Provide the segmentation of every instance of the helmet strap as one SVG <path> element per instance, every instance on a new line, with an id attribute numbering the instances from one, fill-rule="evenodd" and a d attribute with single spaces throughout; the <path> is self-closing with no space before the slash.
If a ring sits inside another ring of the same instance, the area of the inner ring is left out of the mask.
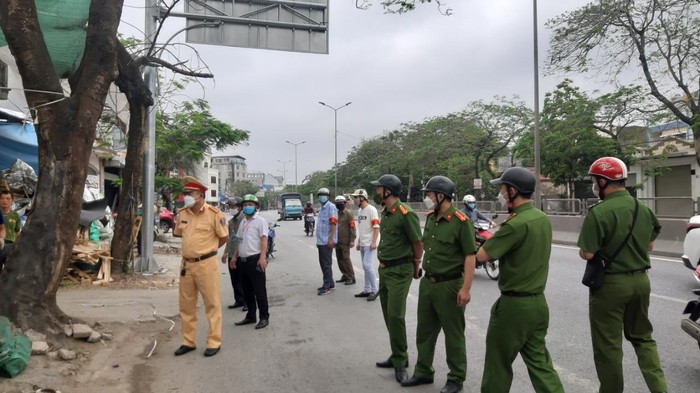
<path id="1" fill-rule="evenodd" d="M 604 190 L 607 186 L 609 183 L 602 178 L 596 175 L 595 179 L 599 189 L 599 197 L 602 201 L 605 197 Z"/>
<path id="2" fill-rule="evenodd" d="M 440 213 L 442 204 L 445 200 L 446 199 L 444 195 L 442 200 L 439 199 L 439 195 L 443 195 L 440 193 L 435 193 L 435 197 L 436 201 L 434 208 L 433 206 L 434 213 L 436 216 Z"/>
<path id="3" fill-rule="evenodd" d="M 506 184 L 506 190 L 508 203 L 507 205 L 508 211 L 510 214 L 513 210 L 513 208 L 514 202 L 518 195 L 518 190 L 514 187 L 508 184 Z M 511 196 L 511 189 L 516 191 L 515 192 L 515 196 Z"/>

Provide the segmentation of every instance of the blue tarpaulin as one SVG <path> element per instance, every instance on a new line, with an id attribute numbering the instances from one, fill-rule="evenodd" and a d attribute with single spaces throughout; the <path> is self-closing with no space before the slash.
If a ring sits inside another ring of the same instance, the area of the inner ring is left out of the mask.
<path id="1" fill-rule="evenodd" d="M 0 170 L 9 168 L 19 159 L 31 166 L 37 174 L 39 170 L 38 163 L 38 147 L 36 131 L 33 124 L 29 122 L 10 122 L 0 121 Z"/>

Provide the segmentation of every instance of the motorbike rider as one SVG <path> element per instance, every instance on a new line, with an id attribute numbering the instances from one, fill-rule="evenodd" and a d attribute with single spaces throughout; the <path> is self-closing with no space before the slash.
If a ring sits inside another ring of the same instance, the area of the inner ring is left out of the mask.
<path id="1" fill-rule="evenodd" d="M 482 214 L 476 207 L 476 198 L 470 194 L 466 194 L 463 200 L 464 207 L 460 210 L 467 215 L 473 223 L 477 223 L 480 220 L 485 221 L 489 223 L 491 227 L 496 227 L 497 225 L 494 221 Z"/>
<path id="2" fill-rule="evenodd" d="M 302 214 L 304 218 L 304 231 L 308 233 L 308 229 L 309 223 L 306 219 L 306 215 L 309 214 L 315 216 L 315 211 L 312 206 L 311 202 L 307 202 L 305 207 L 303 209 Z"/>

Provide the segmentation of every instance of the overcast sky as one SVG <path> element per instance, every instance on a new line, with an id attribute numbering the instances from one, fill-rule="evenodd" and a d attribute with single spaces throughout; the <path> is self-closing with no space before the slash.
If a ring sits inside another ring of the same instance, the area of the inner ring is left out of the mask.
<path id="1" fill-rule="evenodd" d="M 454 13 L 449 18 L 439 14 L 434 4 L 421 5 L 416 11 L 402 15 L 385 15 L 378 1 L 367 11 L 355 9 L 355 0 L 331 0 L 329 17 L 329 55 L 324 55 L 201 45 L 195 46 L 215 76 L 214 81 L 202 81 L 205 88 L 193 87 L 187 93 L 194 98 L 204 97 L 210 102 L 214 116 L 234 126 L 251 131 L 250 145 L 228 149 L 225 153 L 242 155 L 246 158 L 249 171 L 262 171 L 281 176 L 285 160 L 287 183 L 294 183 L 294 148 L 283 141 L 306 142 L 298 147 L 298 182 L 313 171 L 331 169 L 334 161 L 334 114 L 331 109 L 321 106 L 318 101 L 337 107 L 351 101 L 351 105 L 338 111 L 338 161 L 343 162 L 348 151 L 364 139 L 398 128 L 402 122 L 419 122 L 427 118 L 461 110 L 470 102 L 481 99 L 488 101 L 495 96 L 519 96 L 530 105 L 534 103 L 533 80 L 533 35 L 532 2 L 521 0 L 445 0 Z M 549 33 L 543 26 L 547 19 L 589 3 L 584 0 L 539 0 L 539 24 L 540 64 L 546 62 Z M 126 0 L 122 21 L 143 28 L 143 1 Z M 183 19 L 171 17 L 166 24 L 160 43 L 185 25 Z M 541 76 L 540 103 L 545 92 L 552 90 L 564 76 L 548 77 Z M 584 89 L 608 89 L 594 81 L 580 77 L 571 77 Z M 123 22 L 119 30 L 129 35 L 137 35 L 134 29 Z M 185 34 L 180 34 L 173 42 L 184 41 Z"/>

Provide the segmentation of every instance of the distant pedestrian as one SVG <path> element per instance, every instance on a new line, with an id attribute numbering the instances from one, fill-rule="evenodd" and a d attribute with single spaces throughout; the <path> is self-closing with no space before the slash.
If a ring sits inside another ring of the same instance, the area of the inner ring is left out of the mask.
<path id="1" fill-rule="evenodd" d="M 434 379 L 433 358 L 438 337 L 441 330 L 444 334 L 447 359 L 449 370 L 446 383 L 440 393 L 456 393 L 461 391 L 466 378 L 467 366 L 465 331 L 466 324 L 464 315 L 466 306 L 471 300 L 471 288 L 474 275 L 476 246 L 474 228 L 468 217 L 452 205 L 452 196 L 455 191 L 454 183 L 448 178 L 443 176 L 434 176 L 426 184 L 422 191 L 426 193 L 425 203 L 430 212 L 427 217 L 423 236 L 423 241 L 425 252 L 423 264 L 425 275 L 420 283 L 417 313 L 416 343 L 418 354 L 413 377 L 401 383 L 404 387 L 432 384 Z"/>
<path id="2" fill-rule="evenodd" d="M 350 255 L 350 250 L 354 247 L 356 234 L 355 222 L 352 212 L 346 208 L 346 200 L 344 196 L 336 196 L 334 201 L 338 213 L 337 236 L 337 242 L 335 245 L 336 257 L 342 276 L 336 283 L 345 283 L 345 285 L 352 285 L 356 283 L 355 274 Z"/>
<path id="3" fill-rule="evenodd" d="M 495 234 L 478 250 L 477 259 L 482 262 L 499 259 L 500 276 L 498 283 L 501 295 L 492 307 L 486 338 L 486 350 L 481 389 L 481 393 L 510 392 L 513 376 L 512 364 L 519 353 L 525 364 L 535 392 L 563 393 L 564 389 L 546 347 L 546 336 L 549 325 L 549 309 L 544 293 L 548 276 L 552 237 L 551 223 L 546 215 L 532 204 L 531 197 L 535 189 L 536 180 L 529 170 L 521 167 L 512 167 L 490 183 L 500 187 L 499 200 L 503 205 L 507 205 L 510 215 Z"/>
<path id="4" fill-rule="evenodd" d="M 254 328 L 259 329 L 267 327 L 269 323 L 269 309 L 266 286 L 266 273 L 267 263 L 266 256 L 268 244 L 268 222 L 257 213 L 260 207 L 258 197 L 249 193 L 242 198 L 242 211 L 245 217 L 238 227 L 236 247 L 231 263 L 232 269 L 241 269 L 243 290 L 248 313 L 244 319 L 234 324 L 239 326 L 256 323 L 256 310 L 259 310 L 259 321 Z"/>
<path id="5" fill-rule="evenodd" d="M 16 241 L 21 229 L 21 222 L 19 214 L 11 209 L 14 202 L 13 194 L 8 190 L 2 190 L 0 193 L 0 213 L 4 216 L 5 228 L 6 232 L 4 238 L 6 243 L 10 244 Z"/>
<path id="6" fill-rule="evenodd" d="M 624 390 L 622 334 L 633 346 L 637 356 L 637 362 L 649 390 L 653 393 L 667 392 L 667 385 L 660 361 L 656 342 L 652 337 L 653 327 L 649 319 L 650 281 L 646 271 L 651 268 L 649 254 L 660 231 L 661 227 L 653 212 L 644 204 L 635 200 L 624 187 L 627 176 L 627 165 L 616 157 L 603 157 L 593 163 L 588 172 L 593 184 L 593 193 L 603 201 L 591 207 L 585 217 L 578 240 L 579 254 L 585 260 L 592 259 L 597 252 L 607 265 L 601 288 L 589 292 L 589 317 L 594 358 L 601 393 L 618 393 Z"/>
<path id="7" fill-rule="evenodd" d="M 222 263 L 225 263 L 229 271 L 234 297 L 234 303 L 228 306 L 229 309 L 233 309 L 243 307 L 243 311 L 247 311 L 243 290 L 241 269 L 232 269 L 231 264 L 237 243 L 236 233 L 240 225 L 240 223 L 244 218 L 244 214 L 241 213 L 242 201 L 241 197 L 232 197 L 227 200 L 226 206 L 233 217 L 228 221 L 229 233 L 228 244 L 226 245 L 224 254 L 222 256 Z"/>
<path id="8" fill-rule="evenodd" d="M 316 229 L 316 243 L 319 255 L 319 261 L 323 277 L 323 282 L 322 286 L 318 288 L 318 295 L 324 295 L 329 294 L 331 290 L 335 288 L 335 284 L 333 279 L 332 260 L 332 255 L 334 247 L 337 241 L 337 232 L 338 214 L 336 206 L 329 202 L 330 191 L 326 188 L 320 188 L 317 193 L 318 200 L 321 205 L 318 214 Z"/>
<path id="9" fill-rule="evenodd" d="M 473 223 L 477 223 L 481 220 L 489 223 L 492 228 L 498 225 L 494 221 L 483 214 L 476 208 L 476 199 L 473 195 L 467 194 L 463 199 L 464 207 L 460 210 L 467 215 Z"/>
<path id="10" fill-rule="evenodd" d="M 392 355 L 386 360 L 375 363 L 378 368 L 394 368 L 396 382 L 402 383 L 409 378 L 406 369 L 408 363 L 407 342 L 405 321 L 406 301 L 412 280 L 420 277 L 420 265 L 423 252 L 422 236 L 418 217 L 411 207 L 399 199 L 402 183 L 396 175 L 386 174 L 370 184 L 375 185 L 375 192 L 381 199 L 384 209 L 382 210 L 380 227 L 381 239 L 378 247 L 379 271 L 379 294 L 384 320 L 388 330 Z"/>
<path id="11" fill-rule="evenodd" d="M 189 176 L 184 178 L 184 208 L 179 211 L 173 235 L 182 238 L 182 257 L 179 290 L 179 305 L 183 339 L 182 344 L 175 352 L 176 357 L 194 350 L 196 346 L 197 306 L 198 294 L 202 295 L 206 314 L 209 324 L 207 339 L 207 346 L 203 356 L 215 356 L 221 348 L 222 316 L 220 293 L 220 273 L 216 258 L 218 249 L 228 241 L 228 227 L 224 213 L 206 203 L 204 198 L 207 188 L 198 180 Z"/>
<path id="12" fill-rule="evenodd" d="M 376 208 L 369 204 L 368 192 L 364 189 L 358 189 L 351 195 L 359 207 L 357 215 L 357 250 L 361 251 L 362 264 L 364 272 L 365 281 L 363 291 L 354 296 L 362 299 L 366 297 L 368 301 L 374 301 L 378 296 L 378 289 L 377 276 L 375 272 L 374 260 L 378 243 L 380 223 L 379 216 Z"/>

